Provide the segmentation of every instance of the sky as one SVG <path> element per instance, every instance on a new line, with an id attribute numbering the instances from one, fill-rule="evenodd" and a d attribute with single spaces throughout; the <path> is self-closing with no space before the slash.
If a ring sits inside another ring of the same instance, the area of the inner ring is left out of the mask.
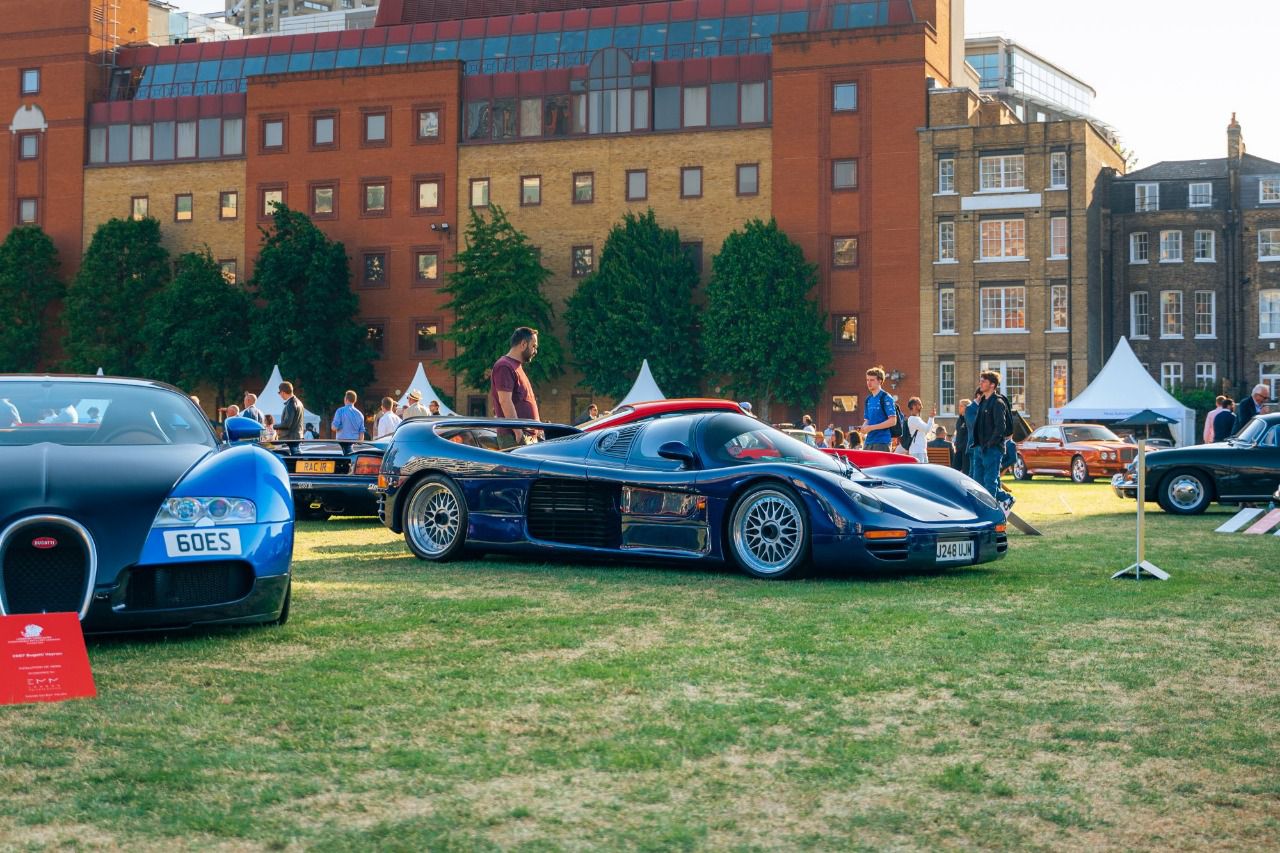
<path id="1" fill-rule="evenodd" d="M 1250 153 L 1280 162 L 1280 75 L 1265 59 L 1280 47 L 1280 13 L 1275 0 L 973 0 L 965 0 L 966 34 L 1002 34 L 1073 74 L 1096 90 L 1095 115 L 1118 130 L 1125 146 L 1135 154 L 1139 167 L 1162 161 L 1224 157 L 1226 150 L 1226 127 L 1234 110 L 1242 126 L 1245 143 Z M 221 6 L 220 0 L 171 0 L 184 10 L 208 12 Z"/>

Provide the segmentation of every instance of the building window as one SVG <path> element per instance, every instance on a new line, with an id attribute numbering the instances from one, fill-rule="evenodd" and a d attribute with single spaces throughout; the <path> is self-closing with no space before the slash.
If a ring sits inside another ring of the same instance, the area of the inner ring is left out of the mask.
<path id="1" fill-rule="evenodd" d="M 954 334 L 956 330 L 956 296 L 954 287 L 945 287 L 938 290 L 938 333 L 943 334 Z"/>
<path id="2" fill-rule="evenodd" d="M 280 150 L 284 148 L 284 119 L 265 119 L 262 123 L 262 142 L 261 147 L 265 150 Z"/>
<path id="3" fill-rule="evenodd" d="M 1161 338 L 1183 338 L 1183 295 L 1181 291 L 1161 291 Z"/>
<path id="4" fill-rule="evenodd" d="M 1002 379 L 1000 389 L 1009 399 L 1014 409 L 1020 412 L 1026 412 L 1025 390 L 1026 386 L 1026 363 L 1024 359 L 985 359 L 980 362 L 980 371 L 992 370 L 998 372 Z"/>
<path id="5" fill-rule="evenodd" d="M 222 123 L 222 156 L 239 156 L 243 154 L 243 118 L 223 118 Z"/>
<path id="6" fill-rule="evenodd" d="M 938 225 L 938 261 L 953 262 L 957 260 L 956 249 L 956 225 L 954 221 L 941 221 Z"/>
<path id="7" fill-rule="evenodd" d="M 107 158 L 107 128 L 103 127 L 92 127 L 89 131 L 89 161 L 93 164 L 98 164 L 106 162 Z"/>
<path id="8" fill-rule="evenodd" d="M 222 191 L 219 195 L 219 220 L 233 220 L 238 218 L 238 191 Z"/>
<path id="9" fill-rule="evenodd" d="M 490 182 L 489 178 L 470 179 L 470 206 L 473 208 L 483 208 L 489 206 L 490 194 Z"/>
<path id="10" fill-rule="evenodd" d="M 417 251 L 415 255 L 415 279 L 420 283 L 433 284 L 439 281 L 439 257 L 436 251 Z"/>
<path id="11" fill-rule="evenodd" d="M 856 345 L 858 341 L 858 329 L 859 321 L 857 315 L 838 315 L 835 320 L 836 343 L 848 346 Z"/>
<path id="12" fill-rule="evenodd" d="M 417 109 L 415 133 L 417 142 L 437 142 L 440 138 L 440 110 L 437 108 Z"/>
<path id="13" fill-rule="evenodd" d="M 384 352 L 385 330 L 385 322 L 366 322 L 366 341 L 370 348 L 375 354 L 375 360 L 380 360 L 383 356 Z"/>
<path id="14" fill-rule="evenodd" d="M 1280 178 L 1262 178 L 1259 184 L 1259 199 L 1260 203 L 1280 203 Z"/>
<path id="15" fill-rule="evenodd" d="M 1212 184 L 1209 182 L 1201 182 L 1199 183 L 1191 183 L 1189 187 L 1189 206 L 1195 208 L 1210 207 L 1212 204 Z"/>
<path id="16" fill-rule="evenodd" d="M 238 280 L 238 262 L 233 258 L 228 260 L 222 260 L 218 261 L 221 274 L 225 282 L 231 285 L 235 285 Z"/>
<path id="17" fill-rule="evenodd" d="M 1159 259 L 1161 263 L 1182 262 L 1182 232 L 1178 230 L 1166 230 L 1160 232 Z"/>
<path id="18" fill-rule="evenodd" d="M 337 119 L 335 115 L 313 116 L 313 126 L 312 143 L 314 147 L 321 148 L 333 147 L 336 142 L 336 125 Z"/>
<path id="19" fill-rule="evenodd" d="M 740 84 L 740 123 L 745 124 L 757 124 L 766 121 L 765 108 L 765 84 L 761 82 Z"/>
<path id="20" fill-rule="evenodd" d="M 981 259 L 986 260 L 995 260 L 1007 258 L 1025 259 L 1025 224 L 1022 218 L 1015 219 L 995 219 L 982 221 L 980 225 L 981 242 Z"/>
<path id="21" fill-rule="evenodd" d="M 414 197 L 415 211 L 419 213 L 440 213 L 441 182 L 439 178 L 415 179 L 415 192 Z"/>
<path id="22" fill-rule="evenodd" d="M 571 251 L 571 271 L 572 277 L 579 278 L 590 275 L 594 269 L 593 246 L 574 246 Z"/>
<path id="23" fill-rule="evenodd" d="M 1050 289 L 1050 331 L 1066 331 L 1069 327 L 1069 287 L 1065 284 L 1051 284 Z"/>
<path id="24" fill-rule="evenodd" d="M 1135 212 L 1142 212 L 1159 211 L 1159 183 L 1139 183 L 1134 185 L 1135 199 Z"/>
<path id="25" fill-rule="evenodd" d="M 1063 216 L 1055 216 L 1050 218 L 1050 257 L 1057 259 L 1066 258 L 1068 253 L 1068 219 Z"/>
<path id="26" fill-rule="evenodd" d="M 938 409 L 941 414 L 955 414 L 956 406 L 955 381 L 955 361 L 941 361 L 938 374 L 939 381 Z"/>
<path id="27" fill-rule="evenodd" d="M 1050 153 L 1050 172 L 1049 189 L 1066 189 L 1068 179 L 1068 156 L 1066 151 L 1055 151 Z"/>
<path id="28" fill-rule="evenodd" d="M 1280 363 L 1259 363 L 1259 383 L 1266 385 L 1269 389 L 1269 398 L 1274 399 L 1280 395 Z"/>
<path id="29" fill-rule="evenodd" d="M 537 175 L 527 175 L 520 178 L 520 202 L 521 206 L 537 206 L 541 204 L 541 177 Z"/>
<path id="30" fill-rule="evenodd" d="M 1194 333 L 1196 338 L 1216 338 L 1216 295 L 1214 291 L 1198 290 L 1195 294 L 1195 321 Z"/>
<path id="31" fill-rule="evenodd" d="M 385 286 L 388 282 L 387 253 L 382 251 L 375 252 L 364 252 L 362 258 L 362 284 L 369 287 Z"/>
<path id="32" fill-rule="evenodd" d="M 995 286 L 980 288 L 980 332 L 1026 330 L 1025 299 L 1025 286 Z"/>
<path id="33" fill-rule="evenodd" d="M 336 214 L 336 187 L 332 185 L 313 185 L 311 196 L 311 214 L 317 218 L 333 218 Z"/>
<path id="34" fill-rule="evenodd" d="M 414 355 L 436 355 L 439 347 L 439 321 L 414 321 Z"/>
<path id="35" fill-rule="evenodd" d="M 37 199 L 31 198 L 27 198 L 18 200 L 18 223 L 24 225 L 38 223 L 38 203 Z"/>
<path id="36" fill-rule="evenodd" d="M 1149 241 L 1147 232 L 1136 232 L 1130 234 L 1130 256 L 1129 260 L 1131 264 L 1144 264 L 1148 263 L 1149 257 Z"/>
<path id="37" fill-rule="evenodd" d="M 1280 289 L 1267 289 L 1259 292 L 1259 336 L 1268 338 L 1280 337 Z"/>
<path id="38" fill-rule="evenodd" d="M 1150 332 L 1149 293 L 1139 291 L 1130 294 L 1130 337 L 1136 339 L 1149 339 Z"/>
<path id="39" fill-rule="evenodd" d="M 1196 373 L 1196 386 L 1203 389 L 1215 389 L 1217 385 L 1216 362 L 1197 362 L 1195 367 Z"/>
<path id="40" fill-rule="evenodd" d="M 647 199 L 647 170 L 628 170 L 626 173 L 626 201 L 637 201 Z"/>
<path id="41" fill-rule="evenodd" d="M 846 160 L 835 160 L 832 164 L 832 188 L 836 190 L 857 189 L 857 160 L 848 159 Z"/>
<path id="42" fill-rule="evenodd" d="M 519 133 L 521 137 L 538 137 L 542 135 L 542 102 L 540 98 L 525 98 L 520 101 L 519 114 Z"/>
<path id="43" fill-rule="evenodd" d="M 152 159 L 152 126 L 148 124 L 131 126 L 131 150 L 130 159 L 134 161 L 146 161 Z"/>
<path id="44" fill-rule="evenodd" d="M 833 88 L 833 96 L 832 109 L 836 112 L 856 111 L 858 104 L 858 93 L 857 84 L 852 82 L 834 83 Z"/>
<path id="45" fill-rule="evenodd" d="M 686 86 L 683 90 L 683 127 L 705 127 L 707 123 L 707 90 L 705 86 Z"/>
<path id="46" fill-rule="evenodd" d="M 384 180 L 362 183 L 362 212 L 368 216 L 385 216 L 388 209 L 388 185 Z"/>
<path id="47" fill-rule="evenodd" d="M 135 196 L 131 198 L 130 218 L 136 221 L 146 218 L 149 214 L 149 198 L 146 196 Z"/>
<path id="48" fill-rule="evenodd" d="M 175 196 L 174 219 L 177 222 L 190 222 L 193 218 L 193 198 L 191 194 L 179 194 Z"/>
<path id="49" fill-rule="evenodd" d="M 594 172 L 579 172 L 572 175 L 573 191 L 572 200 L 574 204 L 583 204 L 594 203 Z"/>
<path id="50" fill-rule="evenodd" d="M 181 159 L 191 159 L 197 157 L 197 125 L 195 121 L 187 121 L 176 123 L 176 158 Z"/>
<path id="51" fill-rule="evenodd" d="M 1258 260 L 1263 261 L 1280 261 L 1280 229 L 1261 229 L 1258 233 Z"/>
<path id="52" fill-rule="evenodd" d="M 1214 230 L 1195 230 L 1194 235 L 1194 256 L 1196 262 L 1215 262 L 1216 239 Z"/>
<path id="53" fill-rule="evenodd" d="M 25 96 L 39 94 L 41 89 L 41 73 L 39 68 L 29 68 L 27 69 L 22 69 L 20 79 L 20 94 Z"/>
<path id="54" fill-rule="evenodd" d="M 1067 359 L 1052 359 L 1050 363 L 1051 398 L 1051 406 L 1055 408 L 1065 406 L 1069 399 L 1069 363 Z"/>
<path id="55" fill-rule="evenodd" d="M 681 170 L 681 198 L 700 198 L 702 195 L 702 167 L 683 167 Z"/>
<path id="56" fill-rule="evenodd" d="M 364 145 L 377 146 L 386 145 L 388 138 L 388 131 L 387 127 L 388 115 L 385 111 L 372 111 L 363 113 L 363 141 Z"/>
<path id="57" fill-rule="evenodd" d="M 955 194 L 955 162 L 954 158 L 948 157 L 938 159 L 938 181 L 937 192 L 940 194 Z"/>
<path id="58" fill-rule="evenodd" d="M 858 237 L 835 237 L 832 241 L 832 267 L 856 267 L 858 263 Z"/>
<path id="59" fill-rule="evenodd" d="M 738 164 L 736 174 L 737 196 L 754 196 L 759 194 L 759 164 Z"/>
<path id="60" fill-rule="evenodd" d="M 1020 190 L 1025 188 L 1025 159 L 1022 154 L 980 157 L 979 161 L 980 191 L 999 191 Z"/>
<path id="61" fill-rule="evenodd" d="M 1161 365 L 1161 383 L 1166 391 L 1173 392 L 1177 391 L 1182 387 L 1183 381 L 1183 366 L 1181 362 L 1163 362 Z"/>

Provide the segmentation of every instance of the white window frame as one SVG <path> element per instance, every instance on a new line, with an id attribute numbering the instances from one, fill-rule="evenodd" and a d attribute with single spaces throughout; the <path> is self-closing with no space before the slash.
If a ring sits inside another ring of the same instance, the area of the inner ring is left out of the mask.
<path id="1" fill-rule="evenodd" d="M 1050 288 L 1049 309 L 1049 331 L 1054 332 L 1069 331 L 1069 286 L 1065 284 L 1051 284 Z M 1057 323 L 1058 307 L 1062 309 L 1061 313 L 1064 321 L 1061 325 Z"/>
<path id="2" fill-rule="evenodd" d="M 1160 210 L 1159 201 L 1159 183 L 1136 183 L 1134 187 L 1134 206 L 1135 212 L 1151 212 Z"/>
<path id="3" fill-rule="evenodd" d="M 939 381 L 938 408 L 940 414 L 955 414 L 956 407 L 955 362 L 950 360 L 939 362 L 938 381 Z"/>
<path id="4" fill-rule="evenodd" d="M 937 301 L 938 311 L 937 315 L 938 329 L 937 334 L 953 335 L 957 334 L 956 321 L 957 317 L 956 306 L 956 292 L 954 287 L 943 287 L 938 289 L 938 297 Z"/>
<path id="5" fill-rule="evenodd" d="M 956 195 L 955 182 L 955 158 L 951 157 L 937 159 L 937 195 Z"/>
<path id="6" fill-rule="evenodd" d="M 981 220 L 979 224 L 980 240 L 980 260 L 989 262 L 1022 261 L 1026 260 L 1026 234 L 1025 219 L 1019 218 Z M 988 235 L 989 226 L 998 226 L 998 234 Z M 999 254 L 988 254 L 988 248 L 996 249 Z M 1022 249 L 1018 254 L 1009 254 L 1016 248 Z"/>
<path id="7" fill-rule="evenodd" d="M 1188 199 L 1189 208 L 1204 208 L 1211 207 L 1213 202 L 1211 182 L 1194 182 L 1189 184 Z"/>
<path id="8" fill-rule="evenodd" d="M 1280 338 L 1280 289 L 1267 288 L 1259 291 L 1258 298 L 1259 320 L 1259 338 Z"/>
<path id="9" fill-rule="evenodd" d="M 1280 228 L 1268 228 L 1258 230 L 1258 261 L 1263 262 L 1280 262 Z"/>
<path id="10" fill-rule="evenodd" d="M 981 360 L 979 370 L 984 371 L 993 370 L 999 372 L 1002 380 L 1000 390 L 1010 401 L 1014 409 L 1024 414 L 1027 412 L 1026 403 L 1026 358 L 993 358 Z M 1021 386 L 1015 386 L 1012 381 L 1013 371 L 1015 367 L 1021 372 L 1022 382 Z M 1015 391 L 1015 387 L 1021 390 Z"/>
<path id="11" fill-rule="evenodd" d="M 1259 362 L 1259 383 L 1266 385 L 1270 388 L 1270 396 L 1273 400 L 1280 395 L 1280 362 Z"/>
<path id="12" fill-rule="evenodd" d="M 1050 172 L 1049 189 L 1066 189 L 1068 185 L 1068 156 L 1066 151 L 1055 151 L 1050 153 Z"/>
<path id="13" fill-rule="evenodd" d="M 1134 232 L 1129 235 L 1130 241 L 1129 264 L 1149 264 L 1149 236 L 1148 232 Z M 1141 247 L 1141 258 L 1138 252 L 1139 247 Z"/>
<path id="14" fill-rule="evenodd" d="M 1146 291 L 1135 291 L 1130 294 L 1130 339 L 1146 340 L 1150 338 L 1151 318 L 1149 300 L 1150 294 Z M 1139 331 L 1144 327 L 1146 331 Z M 1143 320 L 1139 324 L 1139 318 Z"/>
<path id="15" fill-rule="evenodd" d="M 1161 362 L 1161 386 L 1167 391 L 1171 393 L 1183 386 L 1184 379 L 1183 374 L 1183 362 Z"/>
<path id="16" fill-rule="evenodd" d="M 956 240 L 956 222 L 949 220 L 945 220 L 938 223 L 938 263 L 958 263 Z"/>
<path id="17" fill-rule="evenodd" d="M 1050 407 L 1056 408 L 1065 405 L 1070 399 L 1070 387 L 1069 383 L 1070 371 L 1069 360 L 1065 358 L 1055 358 L 1050 360 L 1049 389 Z M 1061 404 L 1055 396 L 1055 383 L 1060 370 L 1065 387 L 1065 394 Z"/>
<path id="18" fill-rule="evenodd" d="M 1280 203 L 1280 178 L 1263 178 L 1259 180 L 1259 203 L 1264 204 L 1273 204 Z"/>
<path id="19" fill-rule="evenodd" d="M 1195 366 L 1195 377 L 1196 387 L 1206 389 L 1215 389 L 1217 385 L 1217 379 L 1216 362 L 1197 362 Z"/>
<path id="20" fill-rule="evenodd" d="M 992 285 L 979 288 L 979 331 L 983 333 L 1027 333 L 1026 320 L 1026 285 Z"/>
<path id="21" fill-rule="evenodd" d="M 1163 290 L 1160 294 L 1160 339 L 1184 339 L 1184 300 L 1182 290 Z M 1176 311 L 1168 310 L 1166 297 L 1177 297 L 1168 301 L 1171 305 L 1176 303 Z M 1176 332 L 1170 330 L 1176 328 Z"/>
<path id="22" fill-rule="evenodd" d="M 1064 259 L 1068 257 L 1068 219 L 1064 216 L 1054 216 L 1050 218 L 1049 237 L 1049 259 Z"/>
<path id="23" fill-rule="evenodd" d="M 1181 230 L 1172 229 L 1159 231 L 1159 263 L 1181 263 L 1183 259 L 1182 234 Z"/>
<path id="24" fill-rule="evenodd" d="M 1193 253 L 1195 263 L 1216 263 L 1216 232 L 1211 229 L 1196 229 L 1194 233 L 1194 244 Z M 1201 251 L 1207 247 L 1207 254 L 1202 256 Z"/>
<path id="25" fill-rule="evenodd" d="M 1194 294 L 1194 338 L 1199 339 L 1216 339 L 1216 292 L 1211 290 L 1197 290 Z M 1208 312 L 1202 312 L 1201 307 L 1207 302 Z M 1207 316 L 1207 323 L 1202 326 L 1202 320 Z M 1205 296 L 1208 300 L 1202 300 Z M 1202 331 L 1203 327 L 1207 331 Z"/>
<path id="26" fill-rule="evenodd" d="M 1019 154 L 985 156 L 979 158 L 979 192 L 1006 192 L 1025 189 L 1025 155 Z"/>

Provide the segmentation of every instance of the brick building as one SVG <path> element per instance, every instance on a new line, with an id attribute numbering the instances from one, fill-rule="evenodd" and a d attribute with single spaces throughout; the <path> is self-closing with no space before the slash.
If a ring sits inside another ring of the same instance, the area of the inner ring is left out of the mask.
<path id="1" fill-rule="evenodd" d="M 1124 167 L 1123 158 L 1105 133 L 1087 118 L 1024 122 L 1003 102 L 980 97 L 968 89 L 935 89 L 930 96 L 928 125 L 919 131 L 920 208 L 922 240 L 919 252 L 921 371 L 926 409 L 936 405 L 940 415 L 955 416 L 957 400 L 970 397 L 981 369 L 999 370 L 1012 404 L 1035 422 L 1045 422 L 1050 407 L 1060 406 L 1084 389 L 1111 350 L 1103 336 L 1106 181 Z"/>
<path id="2" fill-rule="evenodd" d="M 1110 188 L 1110 246 L 1112 277 L 1106 334 L 1108 345 L 1127 335 L 1139 359 L 1166 388 L 1205 387 L 1240 397 L 1259 381 L 1271 386 L 1273 399 L 1280 389 L 1280 283 L 1280 164 L 1245 153 L 1242 130 L 1233 116 L 1227 131 L 1227 157 L 1214 159 L 1160 162 L 1117 179 Z"/>

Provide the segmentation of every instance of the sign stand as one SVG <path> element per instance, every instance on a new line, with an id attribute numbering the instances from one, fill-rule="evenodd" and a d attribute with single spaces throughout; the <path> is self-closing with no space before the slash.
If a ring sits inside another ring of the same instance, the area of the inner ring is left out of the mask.
<path id="1" fill-rule="evenodd" d="M 1136 562 L 1128 567 L 1112 575 L 1112 579 L 1118 579 L 1132 575 L 1133 579 L 1140 580 L 1145 576 L 1152 577 L 1161 580 L 1168 580 L 1170 575 L 1145 559 L 1145 538 L 1144 534 L 1145 510 L 1145 429 L 1143 438 L 1138 440 L 1137 461 L 1137 490 L 1135 495 L 1137 505 L 1136 528 Z"/>

